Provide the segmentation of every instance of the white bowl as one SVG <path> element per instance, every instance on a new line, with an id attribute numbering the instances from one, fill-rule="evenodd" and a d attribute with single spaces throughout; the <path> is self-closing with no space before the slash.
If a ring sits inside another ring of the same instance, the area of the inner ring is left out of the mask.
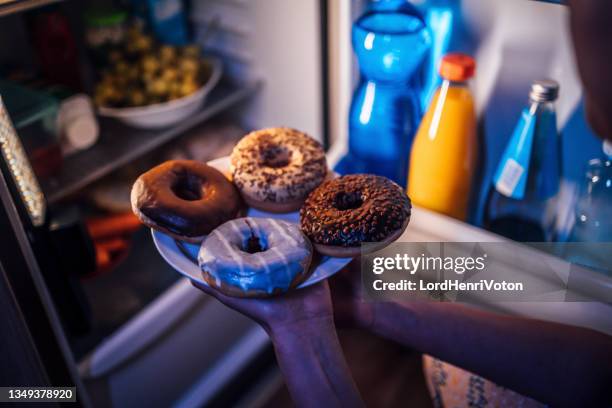
<path id="1" fill-rule="evenodd" d="M 218 82 L 222 74 L 222 66 L 221 61 L 215 58 L 207 58 L 206 61 L 210 62 L 212 70 L 210 76 L 204 85 L 194 93 L 181 98 L 162 103 L 155 104 L 139 107 L 118 108 L 102 107 L 97 108 L 100 116 L 114 118 L 132 127 L 148 129 L 162 128 L 175 124 L 188 117 L 199 109 L 208 95 Z"/>

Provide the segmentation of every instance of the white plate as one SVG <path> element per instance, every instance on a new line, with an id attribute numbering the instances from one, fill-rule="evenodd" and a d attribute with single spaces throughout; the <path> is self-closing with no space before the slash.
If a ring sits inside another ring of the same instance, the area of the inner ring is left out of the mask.
<path id="1" fill-rule="evenodd" d="M 151 129 L 165 127 L 177 123 L 186 118 L 198 110 L 208 95 L 216 85 L 221 77 L 222 73 L 222 63 L 216 58 L 206 58 L 211 64 L 211 75 L 203 86 L 194 93 L 181 98 L 162 103 L 138 107 L 119 108 L 99 107 L 98 112 L 100 116 L 115 118 L 133 127 Z"/>
<path id="2" fill-rule="evenodd" d="M 201 271 L 197 263 L 197 255 L 199 251 L 200 245 L 178 241 L 171 237 L 159 231 L 152 230 L 152 235 L 154 243 L 158 251 L 165 261 L 180 273 L 191 280 L 206 285 L 208 284 L 203 280 Z M 349 258 L 338 258 L 322 256 L 314 267 L 314 271 L 307 280 L 302 283 L 299 288 L 310 286 L 333 275 L 347 265 L 352 260 Z M 279 219 L 293 223 L 299 223 L 299 212 L 295 212 L 284 214 L 274 214 L 265 212 L 250 208 L 247 213 L 247 216 L 261 218 L 272 218 Z M 229 171 L 229 158 L 225 157 L 207 163 L 225 173 Z"/>

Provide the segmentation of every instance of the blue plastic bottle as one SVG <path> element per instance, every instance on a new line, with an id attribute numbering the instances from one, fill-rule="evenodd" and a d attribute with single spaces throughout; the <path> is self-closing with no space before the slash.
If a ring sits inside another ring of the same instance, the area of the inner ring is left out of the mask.
<path id="1" fill-rule="evenodd" d="M 435 92 L 441 86 L 441 79 L 438 73 L 438 64 L 442 57 L 449 52 L 449 48 L 459 50 L 466 50 L 464 39 L 467 37 L 464 31 L 465 29 L 461 22 L 460 2 L 453 0 L 421 0 L 417 2 L 416 6 L 424 17 L 425 22 L 431 33 L 431 48 L 426 64 L 426 68 L 421 99 L 423 110 L 427 109 Z"/>
<path id="2" fill-rule="evenodd" d="M 530 94 L 530 105 L 522 111 L 521 117 L 510 139 L 495 173 L 487 205 L 486 226 L 492 231 L 517 241 L 528 242 L 549 242 L 555 240 L 558 206 L 558 195 L 561 178 L 561 140 L 557 130 L 554 103 L 558 94 L 559 84 L 551 79 L 533 82 Z"/>
<path id="3" fill-rule="evenodd" d="M 358 173 L 365 172 L 383 175 L 405 186 L 410 145 L 422 115 L 420 95 L 424 72 L 424 64 L 430 48 L 431 36 L 420 13 L 411 5 L 403 0 L 380 0 L 371 3 L 369 9 L 354 23 L 352 31 L 352 43 L 360 68 L 360 80 L 354 92 L 349 115 L 349 153 L 335 169 L 341 173 Z"/>
<path id="4" fill-rule="evenodd" d="M 184 45 L 188 42 L 187 23 L 182 0 L 147 0 L 149 8 L 149 22 L 156 37 L 160 42 L 175 45 Z"/>

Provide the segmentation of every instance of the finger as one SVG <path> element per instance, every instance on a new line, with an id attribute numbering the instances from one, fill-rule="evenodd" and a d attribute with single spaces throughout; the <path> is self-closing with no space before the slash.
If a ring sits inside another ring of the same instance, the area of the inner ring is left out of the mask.
<path id="1" fill-rule="evenodd" d="M 210 286 L 197 281 L 191 281 L 193 286 L 201 290 L 207 294 L 215 298 L 221 302 L 233 308 L 239 308 L 240 306 L 239 301 L 240 303 L 242 299 L 230 297 L 222 293 L 218 290 Z"/>
<path id="2" fill-rule="evenodd" d="M 219 292 L 212 288 L 210 286 L 197 281 L 191 280 L 191 284 L 205 293 L 216 298 L 218 298 Z"/>

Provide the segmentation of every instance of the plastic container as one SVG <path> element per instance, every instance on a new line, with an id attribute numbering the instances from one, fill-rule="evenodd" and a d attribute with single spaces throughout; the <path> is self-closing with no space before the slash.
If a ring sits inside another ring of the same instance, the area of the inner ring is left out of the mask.
<path id="1" fill-rule="evenodd" d="M 436 91 L 429 108 L 422 121 L 412 147 L 408 177 L 408 194 L 415 204 L 462 220 L 466 218 L 471 187 L 476 166 L 478 148 L 476 134 L 476 122 L 473 99 L 467 82 L 475 73 L 475 61 L 469 56 L 462 54 L 447 54 L 441 61 L 439 71 L 443 81 L 441 87 Z"/>
<path id="2" fill-rule="evenodd" d="M 490 189 L 485 217 L 485 226 L 492 231 L 518 241 L 527 242 L 553 241 L 555 238 L 558 207 L 558 197 L 561 175 L 561 140 L 557 129 L 554 102 L 558 97 L 559 84 L 552 80 L 542 80 L 533 82 L 529 97 L 530 105 L 524 110 L 504 152 L 493 179 L 493 185 Z"/>
<path id="3" fill-rule="evenodd" d="M 97 120 L 95 116 L 90 96 L 82 94 L 76 94 L 62 101 L 57 118 L 57 127 L 61 142 L 64 154 L 69 154 L 75 151 L 86 149 L 90 147 L 97 141 L 99 134 L 99 128 Z"/>
<path id="4" fill-rule="evenodd" d="M 349 115 L 349 153 L 335 169 L 341 173 L 368 172 L 385 176 L 405 186 L 408 152 L 421 116 L 420 95 L 424 64 L 430 48 L 431 36 L 420 13 L 406 1 L 383 0 L 371 3 L 370 8 L 353 24 L 352 41 L 360 70 L 360 80 L 354 92 Z"/>

